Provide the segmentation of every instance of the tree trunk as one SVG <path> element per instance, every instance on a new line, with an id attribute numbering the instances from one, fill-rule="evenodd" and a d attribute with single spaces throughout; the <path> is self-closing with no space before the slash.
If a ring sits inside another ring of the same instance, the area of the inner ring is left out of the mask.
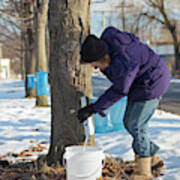
<path id="1" fill-rule="evenodd" d="M 27 75 L 34 75 L 35 77 L 35 68 L 36 64 L 35 59 L 35 55 L 34 40 L 34 34 L 33 29 L 34 31 L 32 24 L 31 27 L 27 29 L 28 47 L 29 48 L 28 51 L 28 60 L 27 67 L 28 65 L 27 70 Z M 27 89 L 26 97 L 32 98 L 30 97 L 36 97 L 36 92 L 35 88 L 31 89 Z M 27 82 L 27 77 L 26 80 Z"/>
<path id="2" fill-rule="evenodd" d="M 180 71 L 179 67 L 180 55 L 180 45 L 178 39 L 177 28 L 175 23 L 174 22 L 175 19 L 173 20 L 169 18 L 168 13 L 167 13 L 165 8 L 167 4 L 166 5 L 164 0 L 158 1 L 156 1 L 148 0 L 148 2 L 147 4 L 154 9 L 156 9 L 162 15 L 163 19 L 158 17 L 161 17 L 153 14 L 154 15 L 152 15 L 148 13 L 143 13 L 146 17 L 152 20 L 155 20 L 160 23 L 167 28 L 167 29 L 171 34 L 173 41 L 174 48 L 175 64 L 174 70 L 175 74 L 180 72 L 177 71 Z"/>
<path id="3" fill-rule="evenodd" d="M 170 28 L 170 30 L 173 40 L 174 49 L 175 59 L 175 69 L 174 67 L 175 73 L 180 75 L 179 72 L 180 74 L 180 70 L 179 67 L 180 69 L 179 65 L 180 61 L 179 63 L 180 59 L 180 46 L 178 41 L 178 37 L 175 29 L 173 32 Z"/>
<path id="4" fill-rule="evenodd" d="M 29 21 L 25 20 L 24 19 L 21 23 L 22 28 L 21 35 L 22 44 L 22 48 L 24 52 L 23 53 L 23 57 L 24 63 L 23 63 L 25 70 L 25 78 L 24 76 L 25 84 L 25 91 L 26 97 L 28 96 L 27 79 L 27 74 L 29 66 L 28 65 L 28 47 L 29 49 L 28 42 L 28 38 L 27 29 Z M 21 7 L 21 11 L 19 15 L 22 17 L 24 17 L 28 16 L 29 10 L 29 3 L 24 2 L 26 1 L 21 1 L 20 5 Z"/>
<path id="5" fill-rule="evenodd" d="M 81 0 L 77 1 L 71 0 L 67 1 L 63 0 L 62 1 L 54 0 L 50 2 L 49 26 L 50 36 L 50 65 L 51 87 L 51 100 L 52 108 L 51 131 L 51 143 L 49 152 L 47 158 L 49 164 L 61 162 L 62 155 L 65 146 L 73 144 L 78 144 L 84 140 L 84 136 L 83 132 L 75 113 L 80 107 L 80 97 L 83 95 L 90 97 L 92 96 L 91 76 L 91 67 L 88 65 L 84 65 L 80 66 L 80 53 L 79 55 L 81 43 L 88 34 L 90 29 L 89 27 L 90 17 L 90 0 Z"/>
<path id="6" fill-rule="evenodd" d="M 48 72 L 47 57 L 46 53 L 46 49 L 45 36 L 47 19 L 48 5 L 48 0 L 42 0 L 41 2 L 38 0 L 37 1 L 37 3 L 35 17 L 36 39 L 36 71 L 39 72 Z M 36 96 L 36 105 L 39 106 L 47 106 L 48 104 L 48 102 L 47 95 L 39 95 L 41 96 Z"/>
<path id="7" fill-rule="evenodd" d="M 35 97 L 35 88 L 33 89 L 29 89 L 28 86 L 28 75 L 33 74 L 34 76 L 35 72 L 35 60 L 33 55 L 34 45 L 34 29 L 33 24 L 31 19 L 27 19 L 29 20 L 23 20 L 22 23 L 23 31 L 22 29 L 23 46 L 24 52 L 25 70 L 26 77 L 25 78 L 25 83 L 26 97 Z M 24 17 L 28 17 L 31 15 L 32 15 L 31 9 L 32 3 L 23 0 L 21 3 L 21 8 L 22 10 L 20 16 Z"/>

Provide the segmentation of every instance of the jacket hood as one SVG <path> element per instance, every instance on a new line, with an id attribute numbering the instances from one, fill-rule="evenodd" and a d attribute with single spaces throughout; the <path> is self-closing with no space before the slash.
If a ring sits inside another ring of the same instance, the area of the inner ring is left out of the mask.
<path id="1" fill-rule="evenodd" d="M 130 45 L 134 42 L 136 42 L 136 44 L 139 40 L 139 38 L 132 34 L 131 33 L 123 32 L 119 30 L 114 27 L 110 26 L 111 27 L 106 28 L 102 34 L 101 37 L 102 41 L 103 39 L 107 45 L 108 47 L 109 45 L 109 54 L 113 56 L 123 52 L 126 48 L 126 47 Z"/>

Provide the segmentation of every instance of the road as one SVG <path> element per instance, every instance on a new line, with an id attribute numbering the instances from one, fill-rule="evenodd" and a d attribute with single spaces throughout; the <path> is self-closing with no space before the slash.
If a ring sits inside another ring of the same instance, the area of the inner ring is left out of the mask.
<path id="1" fill-rule="evenodd" d="M 180 115 L 180 83 L 176 82 L 171 82 L 171 83 L 167 92 L 163 97 L 161 102 L 160 105 L 160 109 L 162 109 L 166 111 Z"/>

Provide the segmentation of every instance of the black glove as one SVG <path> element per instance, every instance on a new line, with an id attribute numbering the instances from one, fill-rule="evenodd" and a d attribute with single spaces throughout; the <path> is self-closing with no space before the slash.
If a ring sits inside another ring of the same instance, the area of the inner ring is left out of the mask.
<path id="1" fill-rule="evenodd" d="M 92 104 L 90 105 L 88 105 L 83 108 L 79 109 L 77 114 L 77 118 L 81 121 L 79 122 L 82 123 L 87 120 L 88 116 L 89 118 L 93 113 L 97 113 L 96 112 L 94 109 Z"/>

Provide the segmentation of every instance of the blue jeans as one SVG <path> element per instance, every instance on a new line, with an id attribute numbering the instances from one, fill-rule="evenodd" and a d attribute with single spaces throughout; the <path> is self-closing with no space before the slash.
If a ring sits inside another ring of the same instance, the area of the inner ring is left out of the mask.
<path id="1" fill-rule="evenodd" d="M 139 102 L 135 102 L 129 101 L 128 102 L 124 118 L 124 125 L 126 129 L 131 135 L 133 138 L 132 148 L 133 148 L 135 154 L 137 154 L 141 157 L 149 157 L 154 155 L 159 149 L 159 147 L 149 139 L 148 134 L 148 123 L 154 112 L 159 103 L 159 99 L 155 99 L 151 100 Z"/>

